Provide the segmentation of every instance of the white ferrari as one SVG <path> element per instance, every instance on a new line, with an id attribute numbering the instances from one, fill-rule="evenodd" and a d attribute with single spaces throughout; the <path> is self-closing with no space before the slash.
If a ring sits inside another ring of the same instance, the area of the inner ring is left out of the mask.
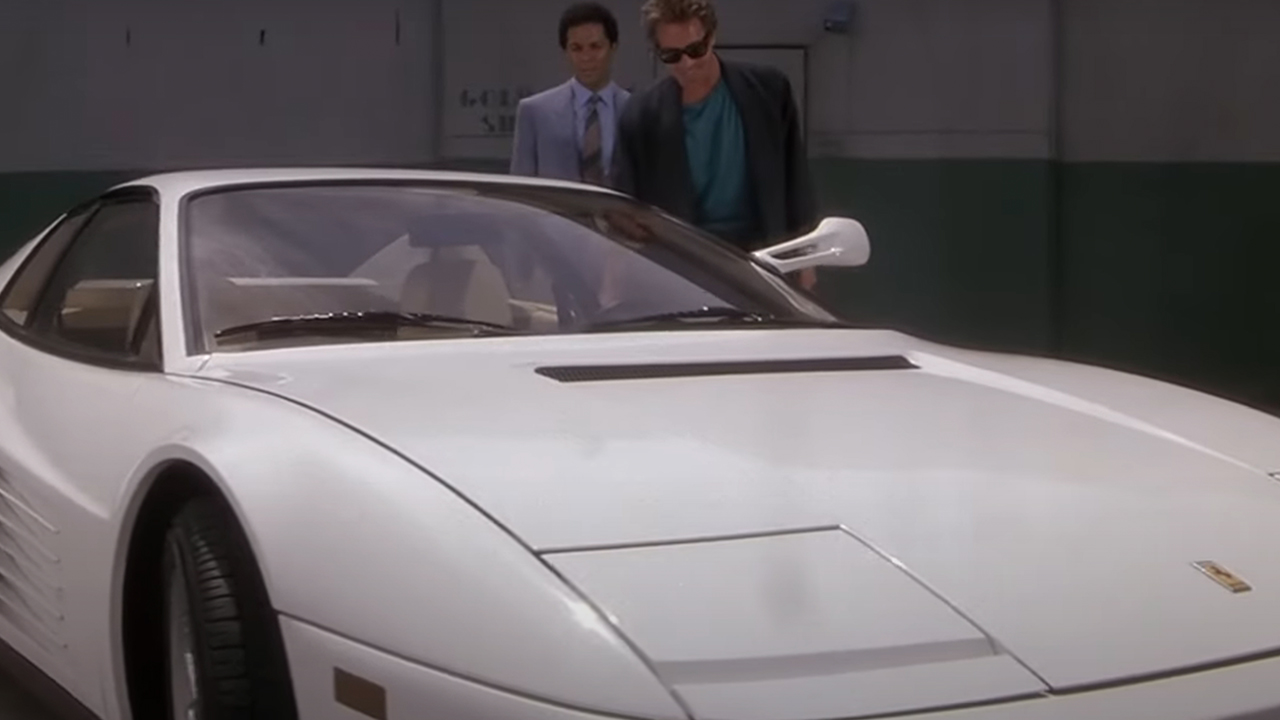
<path id="1" fill-rule="evenodd" d="M 1184 388 L 1079 364 L 950 348 L 886 330 L 844 324 L 786 279 L 797 268 L 866 263 L 870 241 L 856 220 L 829 217 L 813 233 L 749 255 L 613 191 L 534 179 L 424 171 L 284 169 L 170 174 L 131 182 L 71 210 L 0 266 L 0 630 L 12 666 L 57 694 L 68 712 L 108 720 L 823 720 L 905 716 L 938 720 L 1217 720 L 1280 715 L 1280 419 Z"/>

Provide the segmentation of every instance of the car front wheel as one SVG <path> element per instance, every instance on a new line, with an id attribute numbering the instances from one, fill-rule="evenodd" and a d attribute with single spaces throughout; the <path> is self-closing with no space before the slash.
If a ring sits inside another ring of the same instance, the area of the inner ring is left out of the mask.
<path id="1" fill-rule="evenodd" d="M 233 514 L 225 505 L 212 498 L 201 498 L 188 502 L 172 520 L 165 541 L 162 565 L 168 718 L 172 720 L 289 720 L 296 716 L 277 620 L 266 595 L 261 575 Z"/>

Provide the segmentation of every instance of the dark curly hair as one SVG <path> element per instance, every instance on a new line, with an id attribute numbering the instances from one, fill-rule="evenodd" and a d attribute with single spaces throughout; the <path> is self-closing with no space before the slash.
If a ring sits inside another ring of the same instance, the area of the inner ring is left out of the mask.
<path id="1" fill-rule="evenodd" d="M 619 37 L 618 23 L 613 13 L 605 6 L 597 2 L 579 2 L 570 6 L 562 13 L 559 23 L 559 42 L 562 49 L 567 48 L 569 30 L 582 25 L 597 24 L 602 26 L 605 34 L 610 43 L 616 45 Z"/>

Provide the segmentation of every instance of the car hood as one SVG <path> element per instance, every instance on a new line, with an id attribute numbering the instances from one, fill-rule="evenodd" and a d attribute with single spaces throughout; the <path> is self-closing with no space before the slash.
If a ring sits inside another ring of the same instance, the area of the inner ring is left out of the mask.
<path id="1" fill-rule="evenodd" d="M 1052 373 L 1025 359 L 1023 377 L 980 367 L 982 358 L 887 332 L 781 330 L 635 334 L 355 346 L 217 356 L 203 373 L 303 403 L 357 429 L 422 466 L 515 534 L 609 615 L 700 718 L 793 720 L 954 706 L 1171 673 L 1280 649 L 1280 562 L 1280 487 L 1253 465 L 1262 457 L 1238 458 L 1156 424 L 1051 386 Z M 1159 386 L 1173 408 L 1191 393 Z M 1246 415 L 1254 434 L 1274 427 L 1259 416 Z M 1252 588 L 1233 593 L 1232 573 Z M 1161 404 L 1149 390 L 1147 409 Z"/>

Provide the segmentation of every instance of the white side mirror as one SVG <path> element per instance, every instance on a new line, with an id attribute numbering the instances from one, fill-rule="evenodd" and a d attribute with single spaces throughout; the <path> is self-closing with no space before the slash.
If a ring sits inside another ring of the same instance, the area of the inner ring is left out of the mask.
<path id="1" fill-rule="evenodd" d="M 868 263 L 871 249 L 868 235 L 861 223 L 850 218 L 829 217 L 822 220 L 812 232 L 753 253 L 754 257 L 772 266 L 783 274 L 810 267 L 823 266 L 857 267 Z"/>

